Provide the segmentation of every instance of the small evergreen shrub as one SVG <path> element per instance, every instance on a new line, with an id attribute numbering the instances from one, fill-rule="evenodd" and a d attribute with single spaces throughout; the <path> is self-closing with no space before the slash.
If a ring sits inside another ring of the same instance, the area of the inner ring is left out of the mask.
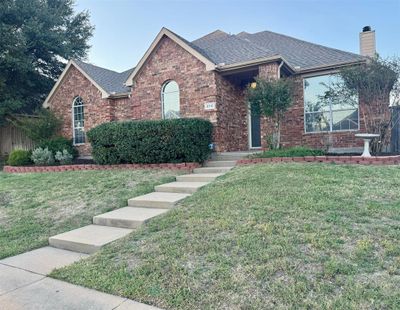
<path id="1" fill-rule="evenodd" d="M 291 148 L 286 148 L 276 149 L 265 151 L 264 152 L 252 155 L 252 157 L 259 158 L 285 157 L 294 157 L 315 156 L 321 156 L 326 154 L 325 151 L 317 149 L 313 149 L 305 147 L 293 147 Z"/>
<path id="2" fill-rule="evenodd" d="M 31 152 L 30 151 L 22 150 L 15 150 L 10 153 L 10 154 L 7 161 L 7 164 L 13 166 L 23 166 L 32 164 L 31 156 Z"/>
<path id="3" fill-rule="evenodd" d="M 209 121 L 201 119 L 174 119 L 170 120 L 148 120 L 104 123 L 90 130 L 87 134 L 88 139 L 92 147 L 92 154 L 93 158 L 97 163 L 102 164 L 135 163 L 167 163 L 190 162 L 203 162 L 209 157 L 211 150 L 209 146 L 212 141 L 212 125 Z"/>
<path id="4" fill-rule="evenodd" d="M 55 162 L 53 154 L 48 148 L 44 148 L 38 147 L 40 148 L 36 148 L 32 153 L 32 154 L 31 158 L 35 165 L 40 165 L 38 166 L 45 165 L 53 165 Z"/>
<path id="5" fill-rule="evenodd" d="M 58 151 L 56 152 L 55 156 L 55 160 L 59 162 L 60 164 L 65 165 L 71 164 L 73 160 L 73 157 L 65 148 L 62 152 Z"/>
<path id="6" fill-rule="evenodd" d="M 78 153 L 77 149 L 73 146 L 72 140 L 68 139 L 64 137 L 57 137 L 50 139 L 46 140 L 39 144 L 39 147 L 44 148 L 42 149 L 48 148 L 54 155 L 58 152 L 63 152 L 63 150 L 65 150 L 70 154 L 74 157 L 73 158 L 77 157 Z"/>

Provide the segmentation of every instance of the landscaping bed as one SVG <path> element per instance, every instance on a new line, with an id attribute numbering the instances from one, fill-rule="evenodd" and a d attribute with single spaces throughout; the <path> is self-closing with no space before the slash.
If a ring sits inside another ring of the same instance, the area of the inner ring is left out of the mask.
<path id="1" fill-rule="evenodd" d="M 285 163 L 238 167 L 185 200 L 178 207 L 164 215 L 150 221 L 139 230 L 128 237 L 106 247 L 93 257 L 52 273 L 53 277 L 168 309 L 283 309 L 306 308 L 335 309 L 394 309 L 399 307 L 400 288 L 400 168 L 396 166 L 375 166 Z"/>
<path id="2" fill-rule="evenodd" d="M 20 174 L 8 174 L 0 172 L 0 258 L 15 255 L 36 248 L 47 245 L 50 236 L 84 226 L 92 223 L 93 216 L 127 205 L 127 199 L 153 191 L 155 185 L 173 181 L 175 175 L 182 172 L 166 170 L 115 170 L 111 171 L 77 171 L 54 173 Z"/>

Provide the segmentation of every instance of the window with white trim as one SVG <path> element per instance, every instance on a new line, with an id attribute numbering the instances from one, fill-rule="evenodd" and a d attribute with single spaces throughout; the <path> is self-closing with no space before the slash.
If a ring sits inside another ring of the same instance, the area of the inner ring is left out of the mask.
<path id="1" fill-rule="evenodd" d="M 76 145 L 85 143 L 84 119 L 84 102 L 82 98 L 78 96 L 74 99 L 72 107 L 72 111 L 73 131 L 73 143 Z"/>
<path id="2" fill-rule="evenodd" d="M 304 88 L 304 111 L 305 115 L 304 119 L 305 133 L 316 132 L 331 132 L 340 131 L 359 130 L 359 119 L 358 98 L 327 99 L 325 96 L 332 86 L 340 82 L 340 77 L 337 75 L 331 74 L 304 78 L 303 82 Z"/>
<path id="3" fill-rule="evenodd" d="M 164 119 L 169 119 L 180 118 L 180 93 L 178 84 L 174 80 L 170 80 L 165 83 L 162 87 L 161 93 L 162 107 L 162 114 Z"/>

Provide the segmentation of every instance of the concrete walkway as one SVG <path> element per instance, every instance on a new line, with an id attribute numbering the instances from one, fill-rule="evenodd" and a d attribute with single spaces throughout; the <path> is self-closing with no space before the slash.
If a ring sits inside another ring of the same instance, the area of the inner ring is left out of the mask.
<path id="1" fill-rule="evenodd" d="M 49 238 L 49 246 L 4 259 L 0 261 L 0 308 L 9 310 L 20 309 L 28 310 L 45 309 L 136 309 L 151 310 L 156 308 L 124 298 L 103 293 L 46 277 L 52 270 L 66 266 L 86 257 L 102 248 L 104 245 L 126 236 L 136 228 L 150 219 L 166 212 L 180 201 L 215 179 L 232 169 L 241 155 L 236 158 L 229 154 L 229 158 L 222 156 L 206 163 L 206 167 L 195 169 L 193 174 L 178 176 L 177 181 L 161 185 L 155 187 L 155 192 L 137 197 L 128 200 L 128 207 L 114 210 L 94 217 L 93 224 L 54 236 Z"/>

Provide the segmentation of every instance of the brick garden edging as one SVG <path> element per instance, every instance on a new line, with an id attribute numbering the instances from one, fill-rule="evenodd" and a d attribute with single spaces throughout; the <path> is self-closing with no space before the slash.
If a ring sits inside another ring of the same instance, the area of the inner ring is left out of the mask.
<path id="1" fill-rule="evenodd" d="M 103 170 L 126 169 L 160 169 L 177 170 L 181 170 L 190 172 L 194 169 L 200 167 L 200 164 L 196 163 L 163 163 L 159 164 L 129 164 L 107 165 L 97 165 L 93 164 L 83 165 L 71 165 L 49 166 L 4 166 L 3 171 L 7 173 L 21 173 L 44 172 L 58 172 L 71 171 L 94 170 Z"/>
<path id="2" fill-rule="evenodd" d="M 269 163 L 292 162 L 318 162 L 325 163 L 348 164 L 378 165 L 395 165 L 400 164 L 400 154 L 395 156 L 374 156 L 369 158 L 358 156 L 316 156 L 294 157 L 281 157 L 265 158 L 243 159 L 237 161 L 237 165 L 246 165 L 262 163 Z"/>

